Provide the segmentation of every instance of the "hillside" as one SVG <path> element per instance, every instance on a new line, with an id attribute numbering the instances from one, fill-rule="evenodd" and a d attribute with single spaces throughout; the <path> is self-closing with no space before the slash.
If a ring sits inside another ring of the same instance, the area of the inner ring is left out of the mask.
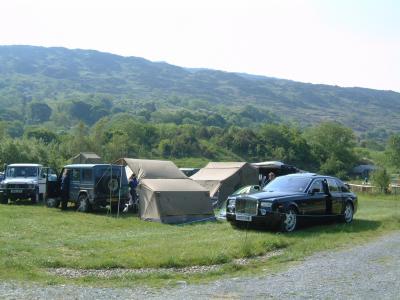
<path id="1" fill-rule="evenodd" d="M 0 119 L 24 117 L 26 107 L 29 102 L 47 103 L 51 107 L 61 110 L 59 104 L 74 100 L 89 99 L 95 95 L 101 95 L 109 101 L 109 110 L 98 116 L 120 112 L 138 113 L 150 105 L 150 112 L 161 114 L 183 109 L 194 110 L 200 109 L 205 113 L 217 110 L 226 111 L 242 108 L 249 104 L 270 112 L 255 118 L 256 122 L 270 121 L 279 119 L 296 122 L 302 125 L 314 124 L 323 120 L 336 120 L 360 132 L 385 130 L 392 131 L 400 130 L 400 93 L 360 88 L 342 88 L 337 86 L 317 85 L 266 77 L 204 69 L 187 69 L 160 62 L 153 62 L 137 57 L 126 57 L 89 50 L 71 50 L 63 48 L 48 48 L 28 46 L 0 46 L 0 104 L 3 108 L 0 114 Z"/>

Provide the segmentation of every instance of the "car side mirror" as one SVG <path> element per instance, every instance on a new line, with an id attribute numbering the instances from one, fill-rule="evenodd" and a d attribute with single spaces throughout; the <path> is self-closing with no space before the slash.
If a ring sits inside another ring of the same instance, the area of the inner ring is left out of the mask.
<path id="1" fill-rule="evenodd" d="M 52 182 L 56 182 L 57 180 L 57 176 L 53 174 L 49 174 L 48 177 L 48 181 Z"/>
<path id="2" fill-rule="evenodd" d="M 320 191 L 321 190 L 317 188 L 313 188 L 313 189 L 309 191 L 309 194 L 314 195 L 315 193 L 319 193 Z"/>

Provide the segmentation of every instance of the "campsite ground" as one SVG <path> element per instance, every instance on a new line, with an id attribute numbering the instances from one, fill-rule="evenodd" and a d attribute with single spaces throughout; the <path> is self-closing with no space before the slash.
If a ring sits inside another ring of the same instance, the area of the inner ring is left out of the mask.
<path id="1" fill-rule="evenodd" d="M 172 286 L 181 284 L 202 283 L 228 278 L 273 273 L 320 251 L 345 248 L 370 241 L 378 237 L 400 229 L 400 200 L 393 196 L 373 196 L 361 195 L 359 210 L 353 223 L 349 225 L 337 223 L 308 226 L 292 234 L 282 234 L 269 231 L 237 230 L 232 228 L 225 222 L 218 222 L 180 226 L 172 226 L 141 221 L 131 215 L 118 218 L 102 213 L 94 214 L 85 214 L 77 213 L 72 210 L 65 212 L 40 206 L 22 205 L 0 205 L 0 212 L 0 254 L 0 278 L 2 282 L 24 283 L 50 285 L 80 285 L 96 287 L 129 288 L 133 286 Z"/>
<path id="2" fill-rule="evenodd" d="M 397 299 L 400 285 L 400 232 L 398 231 L 384 236 L 359 246 L 349 246 L 339 251 L 326 251 L 317 253 L 307 258 L 303 261 L 294 263 L 284 271 L 272 272 L 265 270 L 258 276 L 237 277 L 219 280 L 205 284 L 187 284 L 181 281 L 178 286 L 158 289 L 134 285 L 130 288 L 116 288 L 78 287 L 70 285 L 42 286 L 35 284 L 11 282 L 0 283 L 0 297 L 7 299 L 27 298 L 32 299 L 171 299 L 239 299 L 243 298 L 262 299 Z"/>

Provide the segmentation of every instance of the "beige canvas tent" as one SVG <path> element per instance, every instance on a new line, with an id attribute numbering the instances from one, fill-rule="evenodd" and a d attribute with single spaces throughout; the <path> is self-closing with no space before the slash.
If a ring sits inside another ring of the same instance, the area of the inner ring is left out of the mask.
<path id="1" fill-rule="evenodd" d="M 209 191 L 194 181 L 185 176 L 176 166 L 175 164 L 169 161 L 132 159 L 128 158 L 123 158 L 117 162 L 126 166 L 126 170 L 128 178 L 132 173 L 137 174 L 139 181 L 138 191 L 139 197 L 139 216 L 145 220 L 155 221 L 172 224 L 184 223 L 210 219 L 214 219 L 214 214 L 210 200 Z"/>
<path id="2" fill-rule="evenodd" d="M 258 170 L 245 162 L 211 162 L 206 165 L 206 167 L 201 169 L 195 174 L 191 178 L 210 191 L 210 195 L 213 200 L 214 206 L 220 206 L 225 201 L 227 197 L 240 187 L 248 185 L 258 185 Z"/>
<path id="3" fill-rule="evenodd" d="M 102 163 L 101 156 L 100 158 L 97 154 L 89 152 L 82 152 L 70 159 L 72 164 L 95 164 Z"/>

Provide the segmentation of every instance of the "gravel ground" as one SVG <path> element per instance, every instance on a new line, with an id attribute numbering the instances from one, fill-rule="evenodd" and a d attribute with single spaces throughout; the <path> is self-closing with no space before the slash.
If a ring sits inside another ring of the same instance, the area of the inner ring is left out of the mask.
<path id="1" fill-rule="evenodd" d="M 237 278 L 220 280 L 210 284 L 198 285 L 187 285 L 182 281 L 178 287 L 158 290 L 143 288 L 122 289 L 104 288 L 87 288 L 72 286 L 48 286 L 44 287 L 36 285 L 16 283 L 0 283 L 0 299 L 144 299 L 223 299 L 240 299 L 244 298 L 259 299 L 307 299 L 311 298 L 322 299 L 400 299 L 400 231 L 361 246 L 352 247 L 346 250 L 319 253 L 312 256 L 283 272 L 272 274 L 266 274 L 252 278 Z"/>

